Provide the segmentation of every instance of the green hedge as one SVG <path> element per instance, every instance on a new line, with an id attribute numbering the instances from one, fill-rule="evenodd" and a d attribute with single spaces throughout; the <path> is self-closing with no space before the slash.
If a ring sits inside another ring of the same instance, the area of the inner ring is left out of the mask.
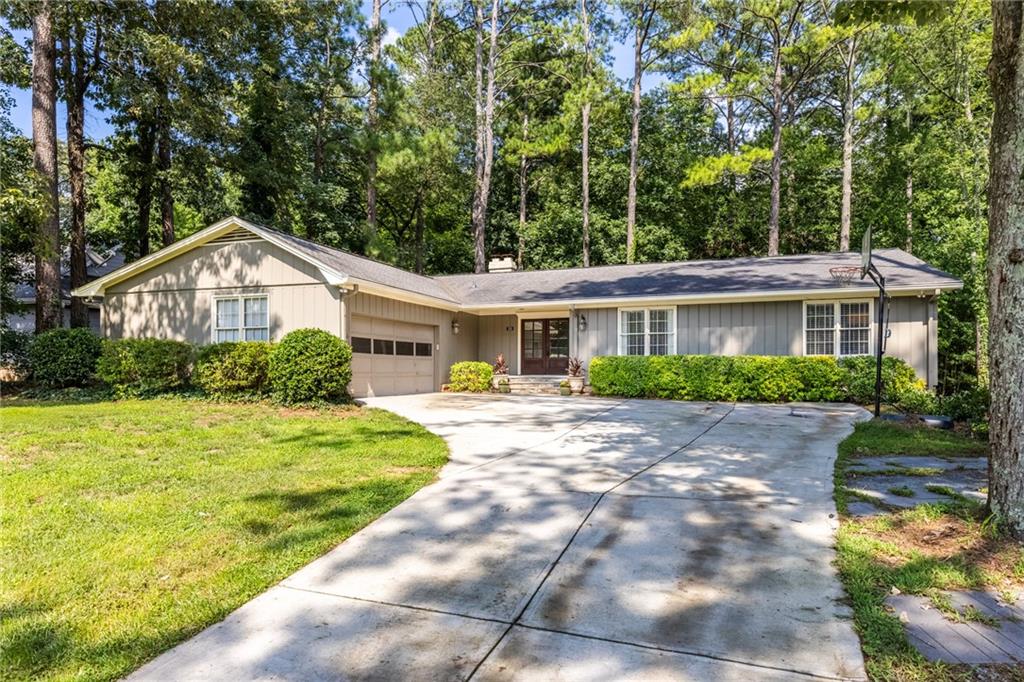
<path id="1" fill-rule="evenodd" d="M 351 348 L 348 343 L 327 331 L 316 329 L 299 329 L 289 333 L 269 352 L 268 377 L 275 397 L 283 402 L 292 404 L 296 403 L 344 400 L 347 396 L 348 386 L 351 380 Z"/>
<path id="2" fill-rule="evenodd" d="M 840 361 L 827 357 L 673 355 L 669 356 L 597 356 L 591 361 L 589 375 L 592 391 L 598 395 L 689 400 L 778 402 L 795 401 L 831 402 L 846 401 L 864 403 L 873 402 L 875 367 L 873 358 L 848 358 Z M 934 398 L 904 361 L 893 358 L 883 358 L 884 395 L 887 402 L 914 412 L 928 412 L 934 405 Z"/>
<path id="3" fill-rule="evenodd" d="M 41 333 L 32 340 L 28 348 L 28 362 L 31 368 L 34 380 L 37 384 L 51 388 L 62 388 L 74 386 L 83 386 L 91 380 L 96 369 L 97 360 L 101 352 L 101 341 L 90 329 L 80 328 L 60 328 Z"/>
<path id="4" fill-rule="evenodd" d="M 468 361 L 456 363 L 450 368 L 449 390 L 456 392 L 485 392 L 490 389 L 493 373 L 493 368 L 489 363 Z"/>
<path id="5" fill-rule="evenodd" d="M 121 396 L 132 397 L 152 395 L 185 387 L 189 381 L 194 349 L 192 345 L 179 341 L 160 339 L 132 339 L 105 340 L 97 366 L 97 375 Z"/>
<path id="6" fill-rule="evenodd" d="M 263 394 L 268 388 L 269 357 L 273 346 L 268 342 L 226 342 L 205 346 L 199 350 L 193 374 L 193 383 L 206 392 L 215 395 L 222 395 L 244 393 Z"/>

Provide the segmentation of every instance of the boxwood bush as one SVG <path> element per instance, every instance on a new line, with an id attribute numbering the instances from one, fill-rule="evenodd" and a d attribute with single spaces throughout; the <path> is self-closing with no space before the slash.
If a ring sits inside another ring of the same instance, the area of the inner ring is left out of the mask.
<path id="1" fill-rule="evenodd" d="M 324 401 L 337 401 L 345 399 L 351 378 L 351 348 L 348 343 L 327 331 L 316 329 L 299 329 L 289 333 L 270 351 L 268 359 L 268 376 L 271 389 L 278 400 L 289 404 Z"/>
<path id="2" fill-rule="evenodd" d="M 215 395 L 242 394 L 257 394 L 265 392 L 268 388 L 269 357 L 273 346 L 267 342 L 226 342 L 206 346 L 199 350 L 193 373 L 193 383 L 208 393 Z"/>
<path id="3" fill-rule="evenodd" d="M 83 386 L 91 380 L 96 370 L 97 360 L 101 352 L 101 340 L 87 328 L 60 328 L 41 333 L 32 340 L 28 348 L 28 360 L 35 382 L 40 385 L 52 388 L 61 388 L 75 386 Z"/>
<path id="4" fill-rule="evenodd" d="M 181 341 L 145 338 L 135 339 L 105 340 L 97 366 L 97 375 L 115 390 L 116 394 L 122 397 L 141 397 L 179 389 L 188 385 L 194 352 L 193 346 Z"/>
<path id="5" fill-rule="evenodd" d="M 493 368 L 488 362 L 478 362 L 468 361 L 453 364 L 450 370 L 450 376 L 449 387 L 451 391 L 460 392 L 485 392 L 490 389 L 493 373 Z"/>
<path id="6" fill-rule="evenodd" d="M 601 395 L 689 400 L 778 402 L 791 401 L 847 401 L 870 403 L 874 395 L 874 358 L 851 358 L 840 361 L 827 357 L 670 355 L 666 356 L 597 356 L 591 361 L 589 375 L 593 393 Z M 934 399 L 906 362 L 893 358 L 885 358 L 883 364 L 886 400 L 899 407 L 921 413 L 934 404 Z"/>

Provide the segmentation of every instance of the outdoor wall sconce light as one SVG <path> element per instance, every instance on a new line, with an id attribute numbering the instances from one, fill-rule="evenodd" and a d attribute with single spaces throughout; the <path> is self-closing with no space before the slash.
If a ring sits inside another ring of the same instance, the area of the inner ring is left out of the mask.
<path id="1" fill-rule="evenodd" d="M 507 325 L 504 330 L 508 333 L 513 333 L 515 330 L 515 326 L 513 325 Z"/>
<path id="2" fill-rule="evenodd" d="M 451 330 L 454 335 L 459 335 L 460 325 L 457 319 L 453 319 L 451 322 Z"/>
<path id="3" fill-rule="evenodd" d="M 585 315 L 581 314 L 577 314 L 577 324 L 579 332 L 586 332 L 587 328 L 587 319 Z"/>

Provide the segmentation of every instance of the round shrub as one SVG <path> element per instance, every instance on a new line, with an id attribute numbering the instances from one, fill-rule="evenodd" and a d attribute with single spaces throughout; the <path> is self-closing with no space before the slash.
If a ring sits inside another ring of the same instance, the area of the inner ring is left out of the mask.
<path id="1" fill-rule="evenodd" d="M 299 329 L 289 333 L 269 352 L 268 376 L 271 389 L 278 400 L 290 404 L 308 402 L 341 400 L 347 397 L 348 386 L 351 380 L 351 348 L 348 343 L 324 330 L 314 329 Z"/>
<path id="2" fill-rule="evenodd" d="M 485 392 L 490 389 L 493 375 L 493 368 L 489 363 L 468 361 L 453 364 L 450 370 L 450 378 L 449 387 L 452 392 Z"/>
<path id="3" fill-rule="evenodd" d="M 193 374 L 193 383 L 209 393 L 219 395 L 238 393 L 262 393 L 268 388 L 269 357 L 273 346 L 267 342 L 226 342 L 203 347 L 199 352 Z"/>
<path id="4" fill-rule="evenodd" d="M 36 383 L 47 387 L 58 388 L 85 385 L 94 375 L 101 350 L 101 341 L 93 332 L 84 328 L 62 328 L 40 333 L 31 343 L 28 350 L 28 359 Z"/>
<path id="5" fill-rule="evenodd" d="M 136 397 L 152 395 L 179 389 L 188 384 L 194 351 L 190 344 L 179 341 L 160 339 L 120 339 L 104 341 L 102 353 L 97 364 L 97 373 L 101 379 L 112 387 L 120 397 Z"/>

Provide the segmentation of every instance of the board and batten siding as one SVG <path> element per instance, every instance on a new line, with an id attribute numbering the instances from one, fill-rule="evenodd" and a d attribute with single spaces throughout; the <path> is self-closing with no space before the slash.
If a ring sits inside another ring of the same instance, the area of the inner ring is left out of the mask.
<path id="1" fill-rule="evenodd" d="M 676 349 L 679 354 L 739 355 L 803 355 L 803 300 L 772 302 L 681 305 L 676 308 Z M 919 377 L 933 387 L 937 382 L 937 304 L 931 299 L 915 297 L 896 297 L 891 300 L 889 323 L 891 333 L 887 345 L 887 355 L 902 359 L 912 366 Z M 594 356 L 618 354 L 618 308 L 579 309 L 587 320 L 587 329 L 577 333 L 574 352 L 586 365 Z"/>
<path id="2" fill-rule="evenodd" d="M 350 320 L 352 315 L 430 326 L 435 328 L 435 375 L 440 383 L 447 383 L 451 365 L 457 362 L 478 359 L 478 319 L 476 315 L 461 313 L 358 292 L 345 295 L 343 304 L 345 317 Z M 457 318 L 459 323 L 459 334 L 453 334 L 452 321 Z"/>
<path id="3" fill-rule="evenodd" d="M 108 288 L 104 295 L 103 314 L 103 334 L 111 338 L 138 337 L 168 338 L 202 344 L 212 343 L 214 297 L 234 295 L 267 295 L 271 340 L 277 340 L 293 329 L 313 327 L 341 335 L 343 318 L 340 291 L 325 282 L 317 269 L 274 245 L 260 240 L 204 245 Z"/>
<path id="4" fill-rule="evenodd" d="M 494 315 L 479 317 L 479 340 L 477 354 L 479 360 L 493 364 L 498 354 L 503 354 L 508 365 L 510 374 L 519 374 L 518 329 L 519 322 L 516 315 Z"/>
<path id="5" fill-rule="evenodd" d="M 677 345 L 679 354 L 744 355 L 802 355 L 803 309 L 801 301 L 723 304 L 709 304 L 678 306 L 676 318 Z"/>

